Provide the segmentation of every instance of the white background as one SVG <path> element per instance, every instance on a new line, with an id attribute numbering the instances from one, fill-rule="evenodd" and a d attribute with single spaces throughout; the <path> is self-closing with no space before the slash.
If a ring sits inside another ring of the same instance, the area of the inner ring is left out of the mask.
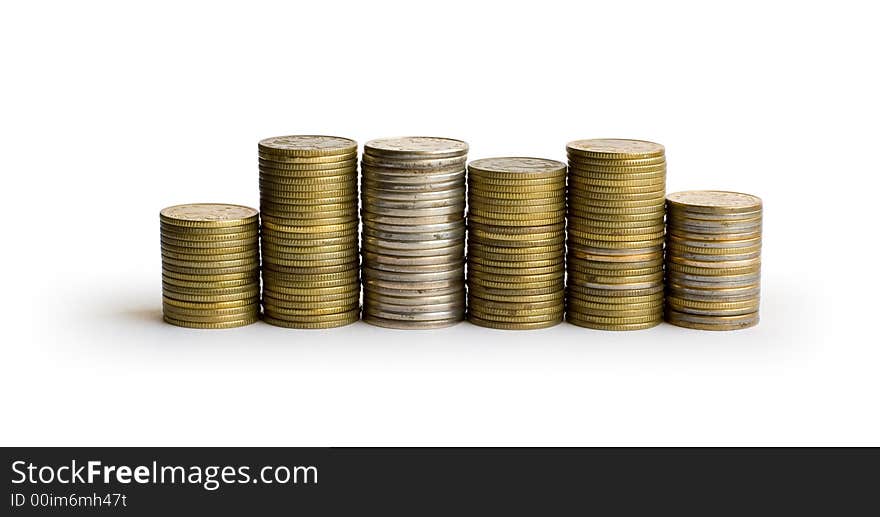
<path id="1" fill-rule="evenodd" d="M 0 15 L 2 165 L 4 201 L 2 345 L 2 445 L 880 445 L 877 247 L 880 40 L 870 2 L 738 2 L 727 7 L 705 2 L 468 2 L 142 2 L 5 2 Z M 209 201 L 258 205 L 256 142 L 262 137 L 300 133 L 334 134 L 359 140 L 398 135 L 438 135 L 469 141 L 472 158 L 522 154 L 563 160 L 566 141 L 595 137 L 644 138 L 667 145 L 669 191 L 715 187 L 758 194 L 765 202 L 762 324 L 755 329 L 728 333 L 699 332 L 667 326 L 630 334 L 592 331 L 564 324 L 546 331 L 503 332 L 462 325 L 441 331 L 392 331 L 361 324 L 329 331 L 292 331 L 261 324 L 230 331 L 192 331 L 161 324 L 158 210 L 170 204 Z"/>

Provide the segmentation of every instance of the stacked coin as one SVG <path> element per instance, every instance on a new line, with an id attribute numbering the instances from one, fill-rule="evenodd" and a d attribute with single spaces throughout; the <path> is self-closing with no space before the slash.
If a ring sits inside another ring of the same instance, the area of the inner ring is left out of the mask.
<path id="1" fill-rule="evenodd" d="M 328 136 L 300 135 L 269 138 L 259 142 L 260 195 L 262 224 L 263 290 L 264 320 L 270 324 L 292 328 L 328 328 L 354 323 L 359 317 L 359 300 L 360 296 L 358 246 L 357 143 L 350 139 Z"/>
<path id="2" fill-rule="evenodd" d="M 655 326 L 663 320 L 663 272 L 664 208 L 666 162 L 664 146 L 652 142 L 616 139 L 575 140 L 567 145 L 569 164 L 568 209 L 568 251 L 567 320 L 579 326 L 608 330 L 637 330 Z"/>
<path id="3" fill-rule="evenodd" d="M 760 198 L 746 194 L 716 191 L 688 191 L 670 194 L 667 199 L 666 282 L 666 321 L 679 326 L 707 330 L 732 330 L 754 326 L 759 322 L 760 262 L 762 223 L 762 202 Z"/>
<path id="4" fill-rule="evenodd" d="M 468 168 L 468 252 L 467 256 L 468 318 L 473 324 L 498 329 L 534 329 L 552 326 L 562 321 L 564 312 L 565 164 L 557 161 L 537 158 L 510 157 L 482 159 L 471 162 Z"/>
<path id="5" fill-rule="evenodd" d="M 163 291 L 163 314 L 166 322 L 182 327 L 215 329 L 238 327 L 255 322 L 259 317 L 259 283 L 258 212 L 254 209 L 237 205 L 219 204 L 188 204 L 165 208 L 160 213 Z"/>
<path id="6" fill-rule="evenodd" d="M 454 324 L 464 319 L 465 301 L 464 281 L 465 197 L 465 174 L 468 146 L 465 142 L 446 138 L 422 137 L 403 137 L 372 140 L 365 145 L 362 160 L 362 184 L 364 321 L 379 326 L 404 329 L 438 328 Z"/>

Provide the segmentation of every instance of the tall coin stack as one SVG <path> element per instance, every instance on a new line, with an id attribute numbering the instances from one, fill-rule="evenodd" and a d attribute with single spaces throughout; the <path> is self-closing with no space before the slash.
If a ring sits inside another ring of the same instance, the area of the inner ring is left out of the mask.
<path id="1" fill-rule="evenodd" d="M 300 135 L 269 138 L 259 142 L 260 195 L 262 226 L 263 309 L 265 322 L 278 326 L 305 329 L 330 328 L 349 324 L 358 320 L 360 295 L 358 245 L 357 143 L 351 139 L 329 136 Z"/>
<path id="2" fill-rule="evenodd" d="M 755 326 L 759 320 L 760 277 L 762 225 L 762 202 L 760 198 L 746 194 L 717 191 L 688 191 L 670 194 L 667 198 L 666 285 L 666 320 L 674 325 L 705 330 L 733 330 Z"/>
<path id="3" fill-rule="evenodd" d="M 204 203 L 172 206 L 161 210 L 160 215 L 164 321 L 182 327 L 216 329 L 238 327 L 255 322 L 259 317 L 259 283 L 258 212 L 254 209 L 237 205 Z"/>
<path id="4" fill-rule="evenodd" d="M 450 326 L 464 319 L 465 303 L 464 277 L 465 201 L 465 174 L 468 146 L 465 142 L 446 138 L 422 137 L 404 137 L 374 140 L 365 144 L 362 159 L 363 276 L 364 288 L 363 320 L 377 326 L 402 329 L 423 329 Z"/>
<path id="5" fill-rule="evenodd" d="M 511 157 L 482 159 L 471 162 L 468 168 L 468 319 L 474 324 L 490 328 L 520 330 L 550 327 L 562 321 L 564 310 L 564 290 L 565 192 L 566 164 L 557 161 L 537 158 Z"/>
<path id="6" fill-rule="evenodd" d="M 617 139 L 576 140 L 567 145 L 569 164 L 568 210 L 568 259 L 567 320 L 575 325 L 602 330 L 633 330 L 653 327 L 663 321 L 663 260 L 665 185 L 666 164 L 664 146 L 652 142 Z"/>

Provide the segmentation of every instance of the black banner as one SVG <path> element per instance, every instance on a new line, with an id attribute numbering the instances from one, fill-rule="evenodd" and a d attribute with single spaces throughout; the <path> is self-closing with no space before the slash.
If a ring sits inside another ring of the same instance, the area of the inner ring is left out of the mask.
<path id="1" fill-rule="evenodd" d="M 359 514 L 406 515 L 442 512 L 495 514 L 501 511 L 541 515 L 569 513 L 636 514 L 667 512 L 709 514 L 736 512 L 789 514 L 795 508 L 848 514 L 877 504 L 869 499 L 878 485 L 880 454 L 877 449 L 450 449 L 166 448 L 4 448 L 9 515 L 174 515 L 187 512 L 216 515 L 290 515 L 298 511 L 317 516 L 355 511 Z"/>

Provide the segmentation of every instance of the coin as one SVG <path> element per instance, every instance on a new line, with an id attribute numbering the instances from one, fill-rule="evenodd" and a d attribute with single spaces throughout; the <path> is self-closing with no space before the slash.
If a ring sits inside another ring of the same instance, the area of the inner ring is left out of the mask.
<path id="1" fill-rule="evenodd" d="M 628 160 L 657 158 L 666 154 L 663 145 L 641 140 L 621 139 L 588 139 L 569 142 L 566 146 L 566 150 L 569 154 L 590 159 L 624 159 Z"/>
<path id="2" fill-rule="evenodd" d="M 667 195 L 668 225 L 666 262 L 667 307 L 665 317 L 668 322 L 678 326 L 704 330 L 734 330 L 754 326 L 759 322 L 762 209 L 762 201 L 757 196 L 725 191 L 687 191 Z"/>

